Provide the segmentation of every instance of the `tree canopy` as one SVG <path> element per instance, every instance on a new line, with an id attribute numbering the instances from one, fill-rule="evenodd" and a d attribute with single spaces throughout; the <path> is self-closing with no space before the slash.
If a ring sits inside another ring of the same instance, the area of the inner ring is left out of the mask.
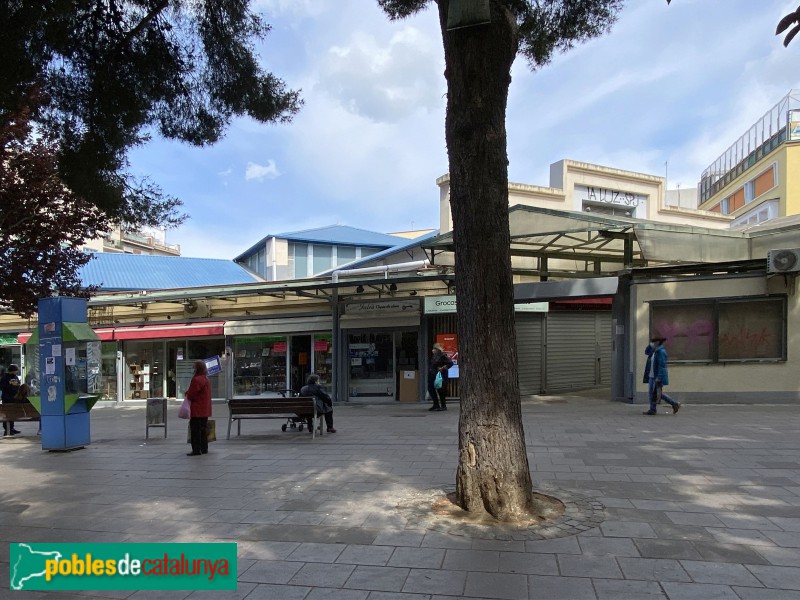
<path id="1" fill-rule="evenodd" d="M 0 306 L 27 317 L 35 311 L 38 298 L 50 296 L 54 292 L 64 295 L 82 295 L 88 292 L 77 278 L 77 270 L 91 258 L 79 248 L 85 237 L 96 237 L 108 230 L 110 223 L 103 213 L 89 202 L 78 197 L 65 186 L 57 171 L 57 143 L 46 137 L 33 135 L 29 117 L 30 109 L 24 109 L 11 116 L 8 122 L 0 123 L 0 236 L 0 255 L 2 262 L 0 281 Z"/>
<path id="2" fill-rule="evenodd" d="M 128 171 L 127 150 L 144 143 L 154 134 L 200 146 L 218 141 L 233 117 L 247 115 L 263 123 L 288 121 L 300 106 L 299 92 L 288 90 L 280 79 L 262 69 L 253 47 L 270 29 L 250 8 L 250 0 L 213 0 L 186 2 L 175 0 L 45 0 L 30 2 L 23 0 L 0 0 L 0 54 L 5 62 L 0 74 L 0 123 L 5 123 L 27 104 L 27 97 L 35 86 L 44 92 L 44 102 L 30 116 L 37 128 L 45 128 L 58 146 L 58 170 L 64 182 L 75 194 L 97 206 L 111 218 L 124 225 L 176 225 L 181 219 L 178 199 L 164 196 L 153 182 L 134 178 Z"/>

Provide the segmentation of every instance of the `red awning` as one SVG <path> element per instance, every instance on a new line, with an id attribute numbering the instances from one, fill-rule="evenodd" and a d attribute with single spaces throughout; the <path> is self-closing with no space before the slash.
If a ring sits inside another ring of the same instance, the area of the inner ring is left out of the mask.
<path id="1" fill-rule="evenodd" d="M 147 325 L 131 327 L 101 328 L 93 329 L 101 341 L 177 338 L 209 336 L 224 336 L 224 322 L 205 322 L 203 323 L 194 323 L 155 325 Z M 24 332 L 17 335 L 18 343 L 25 344 L 32 334 L 28 332 Z"/>
<path id="2" fill-rule="evenodd" d="M 575 304 L 580 305 L 584 304 L 601 305 L 612 305 L 612 297 L 608 296 L 603 297 L 587 298 L 579 298 L 561 299 L 552 301 L 553 304 Z"/>
<path id="3" fill-rule="evenodd" d="M 132 327 L 115 327 L 113 339 L 119 340 L 155 339 L 212 336 L 224 336 L 224 322 L 204 322 L 202 323 L 167 324 L 157 325 L 147 325 Z"/>

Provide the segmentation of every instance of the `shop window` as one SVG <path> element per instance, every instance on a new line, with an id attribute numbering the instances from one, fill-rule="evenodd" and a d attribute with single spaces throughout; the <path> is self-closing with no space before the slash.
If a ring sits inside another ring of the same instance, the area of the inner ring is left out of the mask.
<path id="1" fill-rule="evenodd" d="M 282 337 L 247 337 L 234 339 L 234 370 L 233 383 L 235 395 L 253 395 L 276 394 L 281 390 L 287 389 L 286 373 L 287 369 L 287 338 Z"/>
<path id="2" fill-rule="evenodd" d="M 332 338 L 331 334 L 315 334 L 313 340 L 314 369 L 316 374 L 320 375 L 320 384 L 330 392 L 332 383 L 332 365 L 333 361 Z"/>
<path id="3" fill-rule="evenodd" d="M 784 303 L 782 299 L 767 299 L 754 301 L 720 302 L 719 307 L 719 360 L 784 359 Z"/>
<path id="4" fill-rule="evenodd" d="M 745 196 L 743 187 L 731 195 L 729 203 L 730 213 L 734 212 L 740 208 L 744 206 L 745 202 L 744 200 Z"/>
<path id="5" fill-rule="evenodd" d="M 720 203 L 721 210 L 722 214 L 726 215 L 730 214 L 730 205 L 729 198 L 724 198 Z"/>
<path id="6" fill-rule="evenodd" d="M 651 336 L 667 337 L 666 347 L 672 362 L 708 362 L 712 363 L 763 360 L 786 360 L 786 301 L 784 296 L 752 299 L 715 299 L 679 302 L 659 302 L 651 304 Z"/>

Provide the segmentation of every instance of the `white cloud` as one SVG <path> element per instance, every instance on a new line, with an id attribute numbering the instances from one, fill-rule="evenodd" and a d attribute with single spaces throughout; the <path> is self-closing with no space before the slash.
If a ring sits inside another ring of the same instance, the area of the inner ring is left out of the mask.
<path id="1" fill-rule="evenodd" d="M 381 42 L 373 34 L 360 31 L 353 33 L 347 43 L 330 47 L 318 71 L 318 85 L 350 112 L 378 122 L 396 122 L 419 111 L 433 111 L 440 105 L 445 86 L 442 75 L 443 67 L 439 40 L 414 26 L 407 26 L 392 35 L 387 42 Z"/>
<path id="2" fill-rule="evenodd" d="M 254 180 L 261 181 L 265 179 L 274 179 L 280 176 L 281 173 L 277 169 L 275 161 L 270 159 L 266 165 L 260 165 L 252 162 L 248 162 L 246 167 L 245 176 L 245 180 Z"/>

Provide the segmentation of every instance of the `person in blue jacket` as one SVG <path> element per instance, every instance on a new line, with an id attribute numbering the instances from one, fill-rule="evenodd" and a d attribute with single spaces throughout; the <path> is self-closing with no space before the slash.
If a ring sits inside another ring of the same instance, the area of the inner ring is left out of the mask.
<path id="1" fill-rule="evenodd" d="M 669 384 L 668 371 L 668 355 L 663 345 L 667 338 L 660 337 L 656 337 L 651 340 L 652 344 L 652 351 L 650 356 L 648 356 L 645 373 L 646 378 L 650 372 L 650 409 L 642 414 L 647 415 L 657 415 L 656 407 L 658 402 L 662 400 L 671 406 L 674 414 L 676 414 L 682 405 L 663 392 L 663 387 Z"/>

